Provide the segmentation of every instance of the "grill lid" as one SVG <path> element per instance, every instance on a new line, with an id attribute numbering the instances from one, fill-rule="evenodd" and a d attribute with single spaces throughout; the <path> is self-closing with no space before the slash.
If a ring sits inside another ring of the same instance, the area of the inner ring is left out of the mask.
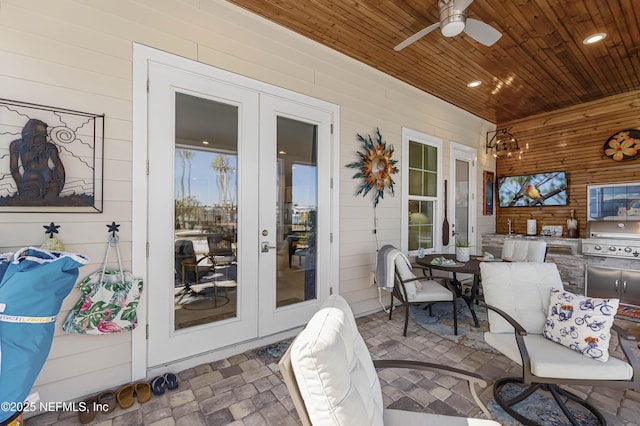
<path id="1" fill-rule="evenodd" d="M 590 238 L 606 239 L 629 240 L 636 240 L 640 241 L 640 221 L 588 221 L 587 226 L 587 237 Z"/>

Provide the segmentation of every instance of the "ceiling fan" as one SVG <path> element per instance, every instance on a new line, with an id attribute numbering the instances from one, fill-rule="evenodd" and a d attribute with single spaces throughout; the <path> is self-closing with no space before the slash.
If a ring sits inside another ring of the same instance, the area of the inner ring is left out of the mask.
<path id="1" fill-rule="evenodd" d="M 440 27 L 441 33 L 446 37 L 452 37 L 457 35 L 464 31 L 469 36 L 479 42 L 487 46 L 491 46 L 503 35 L 497 30 L 491 26 L 481 21 L 466 17 L 466 10 L 474 0 L 438 0 L 440 22 L 435 23 L 423 29 L 405 40 L 401 43 L 394 47 L 394 51 L 399 51 L 418 40 L 438 27 Z"/>

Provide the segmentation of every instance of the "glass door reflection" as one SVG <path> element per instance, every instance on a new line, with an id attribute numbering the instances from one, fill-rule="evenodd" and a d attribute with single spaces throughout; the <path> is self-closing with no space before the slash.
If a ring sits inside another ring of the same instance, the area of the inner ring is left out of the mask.
<path id="1" fill-rule="evenodd" d="M 176 128 L 174 165 L 175 247 L 175 297 L 174 301 L 175 330 L 214 322 L 237 316 L 237 283 L 238 270 L 237 253 L 238 207 L 237 170 L 238 166 L 237 145 L 238 107 L 179 93 L 176 96 Z"/>
<path id="2" fill-rule="evenodd" d="M 276 200 L 276 228 L 278 232 L 278 252 L 276 270 L 276 307 L 281 307 L 317 298 L 316 279 L 316 261 L 317 245 L 316 241 L 317 219 L 317 126 L 285 117 L 277 117 L 277 163 L 276 186 L 278 193 Z"/>

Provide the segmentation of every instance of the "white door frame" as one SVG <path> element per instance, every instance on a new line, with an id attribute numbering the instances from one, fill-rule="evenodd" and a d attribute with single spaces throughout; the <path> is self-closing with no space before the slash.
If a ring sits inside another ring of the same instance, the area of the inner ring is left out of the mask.
<path id="1" fill-rule="evenodd" d="M 448 199 L 448 208 L 450 219 L 450 223 L 455 224 L 455 164 L 456 160 L 465 161 L 469 163 L 469 192 L 468 196 L 469 216 L 469 229 L 468 227 L 469 242 L 471 246 L 476 246 L 477 212 L 477 208 L 476 204 L 477 200 L 477 149 L 455 142 L 450 142 L 450 157 Z M 455 251 L 455 238 L 453 236 L 449 246 L 452 253 Z"/>
<path id="2" fill-rule="evenodd" d="M 148 186 L 147 181 L 148 131 L 147 81 L 149 62 L 157 62 L 207 76 L 233 82 L 240 86 L 305 104 L 311 99 L 307 96 L 208 65 L 135 43 L 133 47 L 133 115 L 132 226 L 132 273 L 147 282 L 147 235 L 149 231 L 147 226 L 148 208 L 147 202 Z M 313 98 L 313 102 L 331 113 L 333 117 L 331 156 L 331 215 L 330 219 L 332 239 L 330 261 L 327 274 L 333 292 L 339 292 L 339 164 L 340 131 L 339 124 L 339 109 L 337 105 Z M 138 380 L 146 377 L 148 372 L 146 335 L 148 306 L 148 299 L 144 291 L 138 307 L 138 326 L 132 333 L 132 361 L 131 372 L 132 380 Z M 294 329 L 263 339 L 259 339 L 214 353 L 205 354 L 211 360 L 219 359 L 279 340 L 284 336 L 296 334 Z M 193 358 L 180 365 L 186 368 L 206 361 L 199 358 Z"/>

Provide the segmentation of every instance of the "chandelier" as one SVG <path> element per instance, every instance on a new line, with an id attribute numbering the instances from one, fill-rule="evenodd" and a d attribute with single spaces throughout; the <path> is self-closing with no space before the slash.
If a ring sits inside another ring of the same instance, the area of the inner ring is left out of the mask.
<path id="1" fill-rule="evenodd" d="M 495 149 L 495 153 L 492 155 L 497 159 L 511 157 L 514 153 L 521 154 L 521 149 L 515 136 L 508 131 L 507 128 L 487 132 L 486 139 L 486 153 Z"/>

